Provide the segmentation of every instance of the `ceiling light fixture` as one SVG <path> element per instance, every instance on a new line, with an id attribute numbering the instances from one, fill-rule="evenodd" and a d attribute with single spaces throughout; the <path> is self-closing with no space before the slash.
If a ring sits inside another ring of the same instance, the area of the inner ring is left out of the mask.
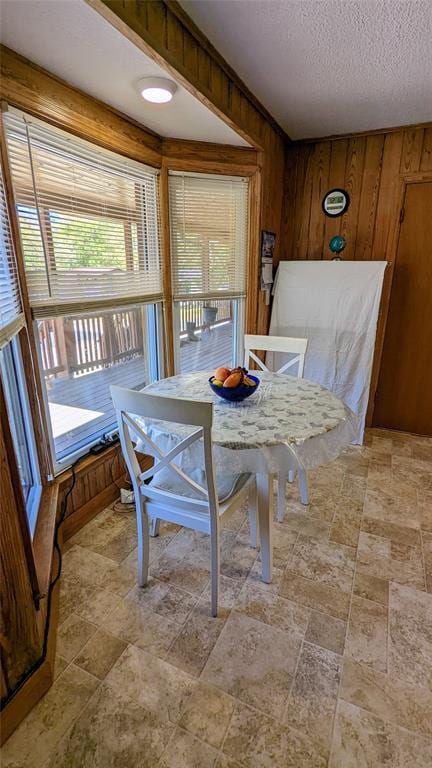
<path id="1" fill-rule="evenodd" d="M 147 101 L 158 104 L 168 103 L 172 98 L 177 89 L 177 85 L 172 81 L 164 78 L 152 77 L 147 77 L 142 79 L 138 83 L 138 87 L 142 97 Z"/>

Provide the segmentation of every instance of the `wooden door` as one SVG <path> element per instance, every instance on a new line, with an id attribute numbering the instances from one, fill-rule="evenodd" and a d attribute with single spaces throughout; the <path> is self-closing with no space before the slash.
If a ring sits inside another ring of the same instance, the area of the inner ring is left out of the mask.
<path id="1" fill-rule="evenodd" d="M 401 227 L 384 344 L 373 419 L 373 425 L 425 435 L 432 435 L 432 182 L 407 183 L 403 210 L 404 216 Z"/>

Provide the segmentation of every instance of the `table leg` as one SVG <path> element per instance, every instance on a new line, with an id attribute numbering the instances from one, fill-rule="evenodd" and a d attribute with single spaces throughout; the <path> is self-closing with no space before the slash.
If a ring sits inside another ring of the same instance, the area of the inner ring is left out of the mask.
<path id="1" fill-rule="evenodd" d="M 272 539 L 273 517 L 273 478 L 271 474 L 259 474 L 256 475 L 257 485 L 258 517 L 261 548 L 262 576 L 262 580 L 267 583 L 272 582 L 272 568 L 273 552 Z"/>

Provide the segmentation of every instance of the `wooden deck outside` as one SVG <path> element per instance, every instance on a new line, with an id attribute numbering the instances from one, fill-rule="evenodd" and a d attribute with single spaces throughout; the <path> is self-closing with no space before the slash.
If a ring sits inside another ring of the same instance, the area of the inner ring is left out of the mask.
<path id="1" fill-rule="evenodd" d="M 58 460 L 77 449 L 102 432 L 111 430 L 115 424 L 114 413 L 109 393 L 109 385 L 116 384 L 134 389 L 142 389 L 146 384 L 146 367 L 143 356 L 137 356 L 130 360 L 121 362 L 80 376 L 50 379 L 47 390 L 56 456 Z M 209 332 L 197 333 L 198 341 L 181 340 L 179 363 L 179 371 L 186 372 L 197 370 L 211 370 L 218 365 L 230 364 L 232 353 L 232 323 L 228 322 L 215 327 Z"/>

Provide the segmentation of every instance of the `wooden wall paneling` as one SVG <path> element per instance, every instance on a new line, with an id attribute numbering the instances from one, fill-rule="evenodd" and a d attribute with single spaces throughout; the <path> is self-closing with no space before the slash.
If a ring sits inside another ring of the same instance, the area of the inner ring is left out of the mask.
<path id="1" fill-rule="evenodd" d="M 328 182 L 328 191 L 335 188 L 345 188 L 345 175 L 348 146 L 348 139 L 341 139 L 330 143 L 330 170 Z M 340 233 L 340 218 L 333 218 L 324 216 L 325 221 L 324 228 L 324 241 L 322 251 L 322 259 L 331 259 L 333 255 L 329 248 L 330 239 Z"/>
<path id="2" fill-rule="evenodd" d="M 297 150 L 288 146 L 285 154 L 284 175 L 283 183 L 285 192 L 283 197 L 281 219 L 281 231 L 283 234 L 283 239 L 278 254 L 277 263 L 281 260 L 290 260 L 294 258 L 293 254 L 295 237 L 294 233 L 296 218 L 295 214 L 297 197 L 298 154 Z"/>
<path id="3" fill-rule="evenodd" d="M 1 46 L 1 97 L 10 104 L 78 136 L 94 142 L 108 149 L 156 167 L 160 166 L 161 139 L 155 134 L 108 106 L 62 81 L 8 48 Z"/>
<path id="4" fill-rule="evenodd" d="M 310 146 L 306 158 L 305 156 L 306 163 L 302 198 L 299 213 L 298 232 L 296 245 L 297 259 L 307 259 L 309 249 L 308 242 L 310 226 L 310 220 L 312 205 L 313 173 L 315 158 L 314 147 Z M 301 196 L 301 190 L 299 186 L 299 192 Z"/>
<path id="5" fill-rule="evenodd" d="M 432 171 L 432 128 L 425 128 L 424 131 L 423 144 L 421 157 L 420 164 L 420 171 Z"/>
<path id="6" fill-rule="evenodd" d="M 354 137 L 349 140 L 348 144 L 345 175 L 345 188 L 350 196 L 350 204 L 346 214 L 340 217 L 340 234 L 345 237 L 347 242 L 346 247 L 343 253 L 343 258 L 347 260 L 355 258 L 359 208 L 364 166 L 364 160 L 366 144 L 366 137 Z"/>
<path id="7" fill-rule="evenodd" d="M 403 142 L 400 165 L 400 173 L 407 173 L 419 171 L 423 144 L 424 130 L 423 128 L 412 128 L 403 131 Z"/>
<path id="8" fill-rule="evenodd" d="M 36 599 L 40 595 L 34 563 L 30 535 L 27 522 L 26 513 L 6 410 L 3 388 L 0 381 L 0 494 L 1 504 L 0 549 L 1 619 L 0 644 L 2 660 L 1 664 L 8 694 L 13 691 L 31 665 L 36 662 L 42 652 L 42 639 L 39 632 Z"/>
<path id="9" fill-rule="evenodd" d="M 260 261 L 261 227 L 260 216 L 261 204 L 262 172 L 259 168 L 250 180 L 249 191 L 249 231 L 248 235 L 249 245 L 249 257 L 247 279 L 247 284 L 245 329 L 247 333 L 251 333 L 256 332 L 258 317 L 257 297 L 260 292 Z"/>
<path id="10" fill-rule="evenodd" d="M 309 219 L 309 226 L 307 256 L 308 259 L 317 260 L 322 258 L 323 248 L 323 242 L 325 226 L 325 218 L 322 213 L 321 204 L 323 196 L 329 187 L 330 160 L 331 146 L 328 142 L 320 142 L 315 145 L 314 152 L 314 165 L 312 175 L 311 208 Z"/>
<path id="11" fill-rule="evenodd" d="M 367 260 L 371 259 L 379 190 L 380 186 L 381 173 L 384 144 L 384 135 L 374 135 L 366 138 L 366 143 L 363 176 L 358 208 L 357 239 L 354 253 L 356 259 Z"/>

